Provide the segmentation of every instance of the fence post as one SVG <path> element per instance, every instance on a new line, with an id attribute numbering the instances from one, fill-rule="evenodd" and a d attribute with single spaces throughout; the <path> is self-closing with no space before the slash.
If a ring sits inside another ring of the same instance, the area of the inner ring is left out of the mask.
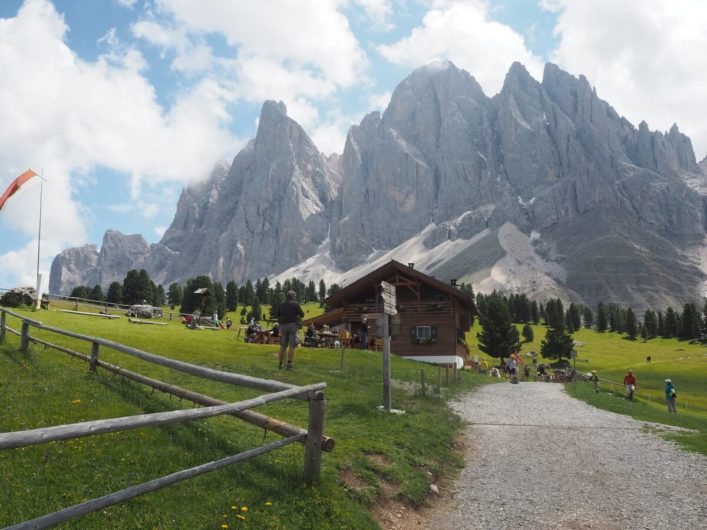
<path id="1" fill-rule="evenodd" d="M 6 315 L 5 311 L 0 311 L 0 343 L 3 343 L 5 341 L 6 329 Z"/>
<path id="2" fill-rule="evenodd" d="M 92 342 L 92 346 L 91 357 L 89 363 L 89 370 L 92 372 L 96 372 L 97 361 L 99 352 L 99 344 L 96 342 Z"/>
<path id="3" fill-rule="evenodd" d="M 21 333 L 21 351 L 26 352 L 29 346 L 29 323 L 23 320 L 22 324 Z"/>
<path id="4" fill-rule="evenodd" d="M 323 392 L 317 391 L 309 398 L 309 413 L 307 433 L 305 444 L 304 478 L 307 485 L 318 483 L 320 479 L 321 455 L 322 450 L 321 445 L 324 429 L 324 424 L 326 408 L 326 400 Z"/>
<path id="5" fill-rule="evenodd" d="M 437 378 L 435 390 L 435 393 L 439 395 L 441 391 L 441 365 L 437 364 Z"/>
<path id="6" fill-rule="evenodd" d="M 424 370 L 421 370 L 420 372 L 420 376 L 421 392 L 422 396 L 425 396 L 426 392 L 425 379 Z"/>

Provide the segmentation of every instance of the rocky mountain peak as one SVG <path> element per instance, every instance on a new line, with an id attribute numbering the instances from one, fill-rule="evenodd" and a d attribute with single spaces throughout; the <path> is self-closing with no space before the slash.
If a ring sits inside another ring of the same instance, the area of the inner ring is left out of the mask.
<path id="1" fill-rule="evenodd" d="M 680 304 L 700 296 L 707 268 L 703 252 L 707 212 L 707 184 L 695 160 L 690 141 L 675 125 L 666 133 L 651 131 L 645 121 L 635 127 L 598 96 L 585 77 L 576 77 L 549 63 L 539 83 L 520 62 L 511 65 L 500 93 L 489 99 L 471 75 L 445 60 L 416 69 L 397 86 L 384 113 L 372 112 L 350 129 L 343 154 L 325 158 L 299 124 L 290 118 L 283 102 L 265 101 L 256 134 L 225 169 L 215 170 L 210 179 L 183 190 L 174 220 L 160 243 L 150 246 L 141 238 L 108 232 L 100 249 L 69 249 L 54 259 L 51 285 L 70 290 L 73 285 L 103 283 L 115 272 L 120 280 L 129 268 L 146 268 L 154 280 L 165 284 L 205 273 L 222 282 L 272 277 L 298 265 L 299 279 L 319 281 L 323 268 L 328 268 L 327 283 L 339 280 L 338 275 L 388 257 L 418 263 L 423 270 L 440 278 L 471 282 L 482 292 L 494 289 L 521 289 L 540 300 L 553 295 L 587 303 L 618 301 L 639 308 Z"/>

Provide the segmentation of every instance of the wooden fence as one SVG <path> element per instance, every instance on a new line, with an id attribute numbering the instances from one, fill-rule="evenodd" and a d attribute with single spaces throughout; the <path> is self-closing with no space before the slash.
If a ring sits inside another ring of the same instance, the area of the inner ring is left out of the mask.
<path id="1" fill-rule="evenodd" d="M 305 445 L 304 462 L 304 480 L 308 485 L 319 481 L 322 451 L 332 451 L 335 440 L 324 436 L 326 400 L 322 391 L 327 383 L 299 386 L 216 370 L 160 356 L 97 337 L 91 337 L 47 325 L 0 307 L 0 343 L 4 342 L 8 332 L 20 337 L 20 350 L 27 352 L 30 343 L 42 344 L 86 361 L 92 372 L 98 367 L 160 390 L 207 406 L 199 409 L 180 410 L 84 422 L 16 432 L 0 433 L 0 450 L 18 448 L 49 442 L 149 426 L 194 420 L 223 415 L 231 415 L 285 437 L 269 444 L 143 483 L 30 520 L 8 527 L 13 530 L 46 528 L 130 499 L 265 453 L 295 442 Z M 227 403 L 208 396 L 177 387 L 116 366 L 99 359 L 101 346 L 173 369 L 208 379 L 269 392 L 251 399 L 233 403 Z M 288 398 L 307 400 L 310 408 L 307 430 L 249 410 L 254 407 Z M 91 355 L 86 355 L 30 335 L 31 327 L 91 343 Z M 7 315 L 17 318 L 22 325 L 19 330 L 7 325 Z"/>

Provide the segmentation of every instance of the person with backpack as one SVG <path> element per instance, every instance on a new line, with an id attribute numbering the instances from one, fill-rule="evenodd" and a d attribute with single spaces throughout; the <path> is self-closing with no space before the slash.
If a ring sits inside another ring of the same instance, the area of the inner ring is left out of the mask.
<path id="1" fill-rule="evenodd" d="M 676 405 L 676 398 L 677 396 L 675 387 L 671 380 L 672 379 L 666 379 L 665 382 L 666 383 L 665 390 L 666 401 L 669 413 L 677 414 Z"/>
<path id="2" fill-rule="evenodd" d="M 300 319 L 304 317 L 304 313 L 300 305 L 296 300 L 296 295 L 295 291 L 291 290 L 286 293 L 286 300 L 280 305 L 278 315 L 280 325 L 279 329 L 280 337 L 280 348 L 278 356 L 279 363 L 278 368 L 282 370 L 285 359 L 287 360 L 286 369 L 293 370 L 293 364 L 294 350 L 297 344 L 297 332 L 299 327 L 298 323 Z"/>

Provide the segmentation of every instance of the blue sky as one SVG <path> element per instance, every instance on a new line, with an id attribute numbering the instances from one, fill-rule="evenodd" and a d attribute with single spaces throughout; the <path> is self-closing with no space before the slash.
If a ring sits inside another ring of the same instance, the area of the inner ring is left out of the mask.
<path id="1" fill-rule="evenodd" d="M 449 59 L 472 74 L 490 97 L 497 92 L 512 61 L 521 61 L 538 80 L 545 62 L 552 61 L 575 75 L 585 75 L 601 96 L 636 125 L 645 119 L 652 129 L 665 131 L 675 122 L 692 138 L 698 160 L 707 155 L 707 77 L 703 50 L 707 48 L 707 2 L 696 0 L 417 0 L 274 0 L 262 1 L 176 0 L 2 0 L 0 10 L 0 192 L 28 166 L 45 175 L 41 267 L 46 288 L 51 260 L 63 248 L 91 243 L 99 246 L 106 228 L 142 234 L 149 242 L 157 242 L 173 217 L 181 188 L 206 177 L 218 162 L 230 161 L 256 130 L 259 111 L 264 99 L 282 100 L 324 153 L 341 152 L 348 128 L 372 110 L 384 110 L 393 89 L 413 69 L 436 59 Z M 35 178 L 0 211 L 0 288 L 35 283 L 39 182 Z"/>

